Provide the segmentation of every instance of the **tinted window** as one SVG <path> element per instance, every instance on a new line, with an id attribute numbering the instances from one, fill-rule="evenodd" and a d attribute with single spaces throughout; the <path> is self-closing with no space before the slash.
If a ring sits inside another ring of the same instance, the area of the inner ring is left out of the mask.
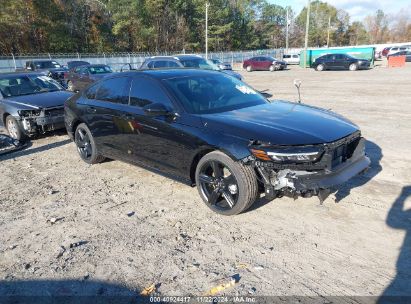
<path id="1" fill-rule="evenodd" d="M 163 60 L 159 61 L 154 61 L 152 67 L 155 68 L 160 68 L 175 67 L 179 67 L 179 66 L 176 62 L 169 60 Z"/>
<path id="2" fill-rule="evenodd" d="M 85 94 L 86 98 L 91 99 L 96 99 L 96 93 L 99 86 L 99 84 L 97 84 L 92 86 L 85 92 Z"/>
<path id="3" fill-rule="evenodd" d="M 291 58 L 291 55 L 283 55 L 283 58 L 286 59 Z"/>
<path id="4" fill-rule="evenodd" d="M 96 99 L 101 100 L 107 101 L 115 103 L 119 103 L 128 104 L 128 96 L 126 96 L 128 85 L 129 79 L 126 77 L 117 77 L 119 78 L 114 78 L 103 81 L 100 85 L 97 91 Z"/>
<path id="5" fill-rule="evenodd" d="M 268 101 L 253 89 L 242 82 L 232 77 L 220 73 L 211 75 L 187 77 L 177 77 L 164 80 L 165 83 L 183 105 L 187 112 L 197 114 L 207 114 L 223 112 L 267 103 Z"/>
<path id="6" fill-rule="evenodd" d="M 345 60 L 347 57 L 346 56 L 341 54 L 337 54 L 336 56 L 335 54 L 335 59 L 338 60 Z"/>
<path id="7" fill-rule="evenodd" d="M 91 66 L 93 67 L 88 67 L 88 69 L 89 73 L 94 75 L 95 74 L 102 74 L 111 73 L 113 72 L 109 66 Z"/>
<path id="8" fill-rule="evenodd" d="M 171 107 L 171 103 L 168 96 L 166 94 L 157 82 L 151 79 L 144 77 L 137 77 L 133 79 L 130 91 L 130 105 L 141 107 L 144 107 L 150 104 L 155 103 L 159 103 L 163 104 L 168 107 Z"/>

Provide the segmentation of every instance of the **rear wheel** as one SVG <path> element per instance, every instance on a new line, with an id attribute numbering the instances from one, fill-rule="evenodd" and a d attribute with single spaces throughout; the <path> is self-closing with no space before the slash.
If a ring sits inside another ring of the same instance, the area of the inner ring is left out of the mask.
<path id="1" fill-rule="evenodd" d="M 253 168 L 234 161 L 230 157 L 223 153 L 218 151 L 214 151 L 204 156 L 197 165 L 196 172 L 196 180 L 197 188 L 201 197 L 207 206 L 215 212 L 224 215 L 236 215 L 248 209 L 254 202 L 257 198 L 258 194 L 258 186 L 255 172 Z"/>
<path id="2" fill-rule="evenodd" d="M 246 69 L 247 72 L 252 72 L 252 70 L 253 70 L 251 66 L 247 66 Z"/>
<path id="3" fill-rule="evenodd" d="M 19 125 L 17 121 L 13 116 L 10 115 L 6 117 L 6 122 L 5 120 L 7 130 L 9 135 L 13 138 L 19 140 L 23 139 L 25 136 Z"/>
<path id="4" fill-rule="evenodd" d="M 85 123 L 80 123 L 76 129 L 75 134 L 75 143 L 77 147 L 78 152 L 83 161 L 90 164 L 95 164 L 104 161 L 105 157 L 99 154 L 93 137 L 89 129 Z"/>
<path id="5" fill-rule="evenodd" d="M 326 67 L 322 64 L 318 64 L 316 68 L 317 71 L 323 71 L 325 68 Z"/>
<path id="6" fill-rule="evenodd" d="M 349 70 L 351 71 L 355 71 L 359 68 L 358 67 L 356 63 L 352 63 L 351 65 L 350 63 Z"/>

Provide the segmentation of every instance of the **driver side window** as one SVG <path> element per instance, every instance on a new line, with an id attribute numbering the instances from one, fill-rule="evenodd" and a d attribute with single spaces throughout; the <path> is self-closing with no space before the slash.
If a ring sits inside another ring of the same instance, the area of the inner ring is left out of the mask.
<path id="1" fill-rule="evenodd" d="M 170 99 L 163 89 L 156 81 L 149 78 L 140 76 L 133 78 L 130 91 L 130 105 L 133 106 L 141 107 L 141 108 L 154 103 L 158 103 L 163 104 L 166 108 L 173 109 L 172 103 Z"/>

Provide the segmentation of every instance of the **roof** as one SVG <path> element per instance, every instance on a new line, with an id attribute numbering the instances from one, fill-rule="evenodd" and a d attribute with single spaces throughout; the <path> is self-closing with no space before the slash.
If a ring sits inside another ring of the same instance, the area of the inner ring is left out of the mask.
<path id="1" fill-rule="evenodd" d="M 220 71 L 207 70 L 197 69 L 183 69 L 153 69 L 139 70 L 120 73 L 121 75 L 125 75 L 130 76 L 135 75 L 138 73 L 144 74 L 158 79 L 166 79 L 178 77 L 187 77 L 191 76 L 195 77 L 199 76 L 216 75 L 221 75 Z"/>
<path id="2" fill-rule="evenodd" d="M 25 71 L 23 72 L 16 72 L 0 73 L 0 79 L 4 79 L 10 77 L 16 77 L 30 75 L 38 75 L 45 76 L 45 74 L 40 72 L 37 72 Z"/>

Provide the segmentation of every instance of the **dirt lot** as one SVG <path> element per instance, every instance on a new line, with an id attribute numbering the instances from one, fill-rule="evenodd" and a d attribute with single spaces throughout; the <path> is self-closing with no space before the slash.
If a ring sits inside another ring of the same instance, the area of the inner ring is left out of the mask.
<path id="1" fill-rule="evenodd" d="M 293 200 L 285 197 L 267 203 L 261 199 L 249 212 L 233 217 L 222 217 L 211 212 L 202 202 L 195 189 L 137 167 L 116 160 L 90 167 L 81 161 L 74 146 L 63 133 L 35 139 L 29 149 L 0 158 L 0 293 L 22 292 L 42 294 L 55 293 L 105 294 L 137 292 L 155 282 L 160 295 L 201 295 L 217 284 L 216 280 L 237 275 L 238 284 L 225 292 L 232 295 L 345 295 L 378 296 L 382 294 L 411 293 L 411 89 L 411 64 L 404 68 L 390 69 L 378 67 L 368 71 L 317 72 L 293 67 L 289 71 L 243 73 L 245 81 L 259 89 L 270 89 L 276 99 L 296 100 L 297 94 L 293 84 L 295 78 L 302 79 L 302 100 L 309 104 L 332 109 L 346 116 L 359 125 L 368 141 L 367 150 L 372 160 L 372 168 L 363 176 L 357 177 L 334 194 L 321 206 L 316 198 Z M 54 281 L 47 289 L 38 287 L 49 281 Z M 78 247 L 69 248 L 75 242 L 81 242 Z"/>

